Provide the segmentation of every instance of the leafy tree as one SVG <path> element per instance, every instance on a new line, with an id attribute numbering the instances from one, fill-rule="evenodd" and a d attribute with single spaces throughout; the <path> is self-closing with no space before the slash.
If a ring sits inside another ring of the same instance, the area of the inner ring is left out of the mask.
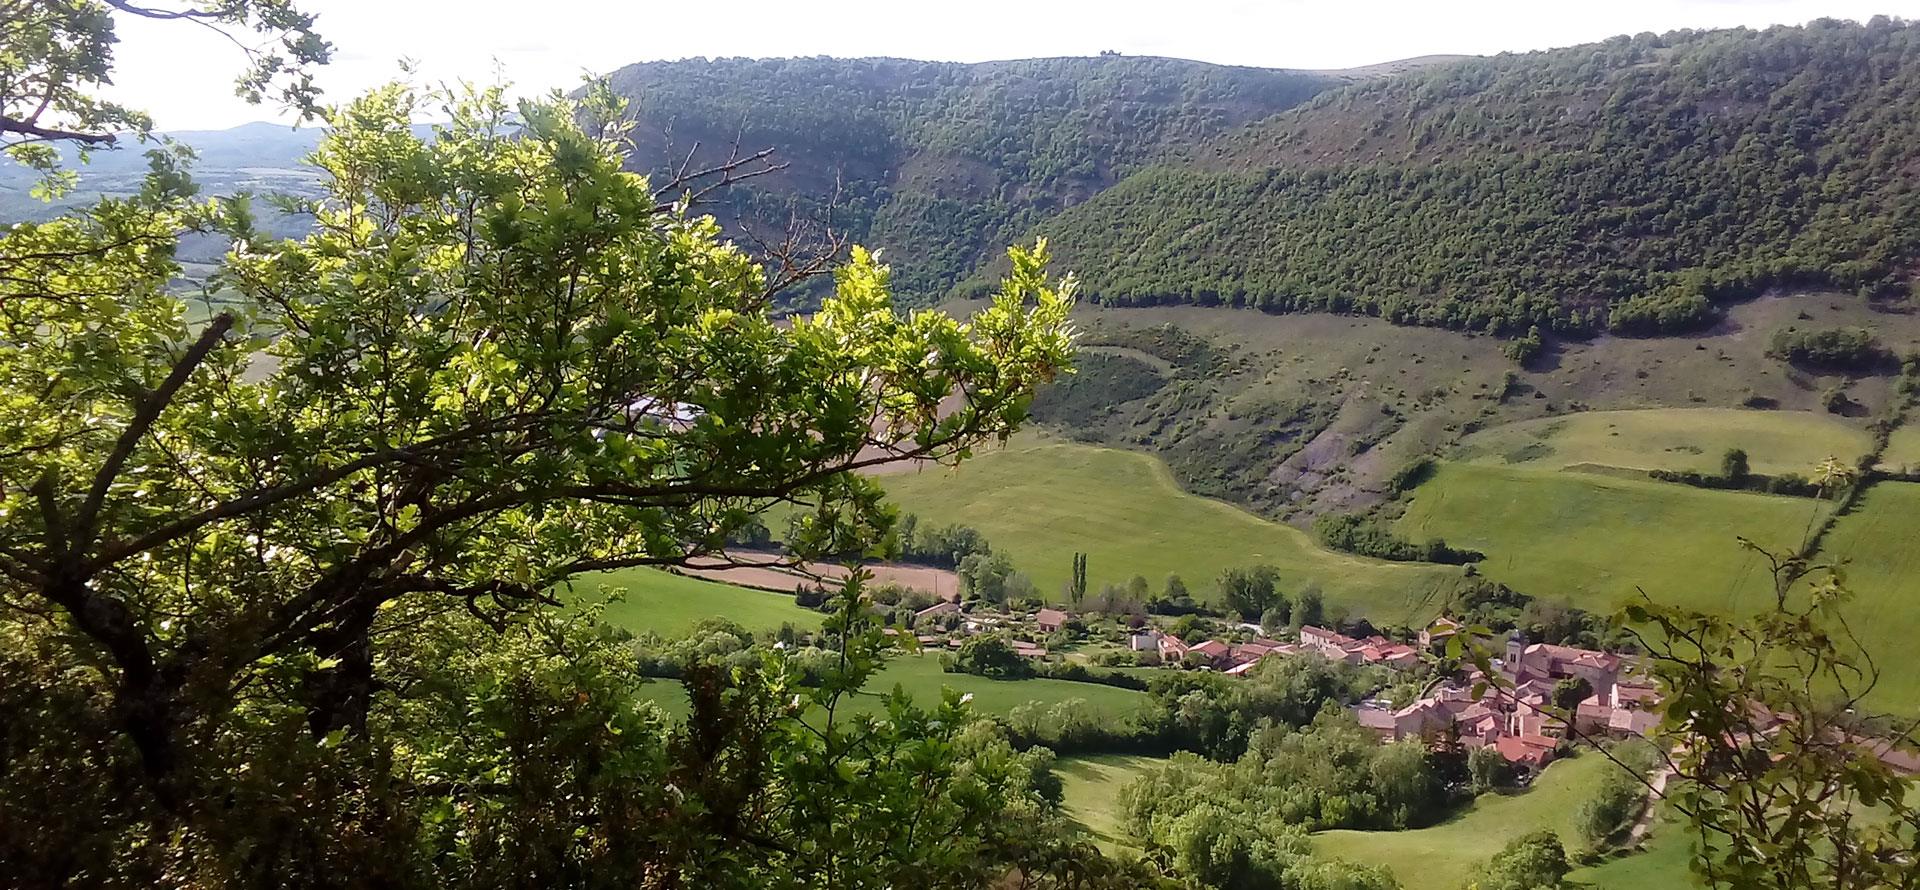
<path id="1" fill-rule="evenodd" d="M 1622 770 L 1608 773 L 1591 797 L 1582 801 L 1574 817 L 1588 846 L 1599 848 L 1630 824 L 1648 801 L 1648 790 L 1638 775 Z"/>
<path id="2" fill-rule="evenodd" d="M 1294 630 L 1307 626 L 1322 626 L 1325 622 L 1323 595 L 1317 587 L 1310 585 L 1301 592 L 1293 610 L 1291 623 Z"/>
<path id="3" fill-rule="evenodd" d="M 1467 764 L 1469 776 L 1469 790 L 1476 795 L 1511 785 L 1513 780 L 1513 771 L 1506 759 L 1492 745 L 1472 749 L 1467 758 Z"/>
<path id="4" fill-rule="evenodd" d="M 1743 449 L 1731 448 L 1724 454 L 1722 462 L 1722 476 L 1735 486 L 1743 486 L 1750 473 L 1750 468 L 1747 454 Z"/>
<path id="5" fill-rule="evenodd" d="M 1169 574 L 1165 580 L 1163 587 L 1163 597 L 1170 601 L 1185 599 L 1190 599 L 1191 595 L 1184 581 L 1176 574 Z"/>
<path id="6" fill-rule="evenodd" d="M 1225 570 L 1219 579 L 1218 586 L 1221 603 L 1247 621 L 1258 621 L 1268 609 L 1277 609 L 1285 615 L 1289 608 L 1287 598 L 1277 590 L 1278 573 L 1272 566 L 1256 566 L 1250 568 Z"/>
<path id="7" fill-rule="evenodd" d="M 1541 829 L 1513 839 L 1481 869 L 1469 886 L 1473 890 L 1553 890 L 1560 887 L 1571 866 L 1559 837 L 1551 829 Z"/>
<path id="8" fill-rule="evenodd" d="M 1069 600 L 1077 606 L 1084 600 L 1088 589 L 1086 553 L 1074 552 L 1072 559 L 1072 572 L 1069 587 Z"/>
<path id="9" fill-rule="evenodd" d="M 837 294 L 810 318 L 777 324 L 765 311 L 771 282 L 751 258 L 720 241 L 715 223 L 655 197 L 647 181 L 624 170 L 616 108 L 597 93 L 581 106 L 555 99 L 507 108 L 498 89 L 438 98 L 447 121 L 426 141 L 411 130 L 420 96 L 391 86 L 337 111 L 315 160 L 328 182 L 311 235 L 287 242 L 258 234 L 243 202 L 193 205 L 184 178 L 164 169 L 141 195 L 0 235 L 0 503 L 0 627 L 11 679 L 3 721 L 37 743 L 10 752 L 0 823 L 15 827 L 6 847 L 51 880 L 84 862 L 107 863 L 131 883 L 160 883 L 163 863 L 185 863 L 184 883 L 239 883 L 328 860 L 396 874 L 492 853 L 460 846 L 509 824 L 526 829 L 527 857 L 499 856 L 541 884 L 611 864 L 584 862 L 571 837 L 613 801 L 561 794 L 544 810 L 522 795 L 560 786 L 537 770 L 624 750 L 593 726 L 633 739 L 658 737 L 612 675 L 562 682 L 532 669 L 575 644 L 538 618 L 578 572 L 676 563 L 717 548 L 776 499 L 813 502 L 789 546 L 802 555 L 841 551 L 883 536 L 892 514 L 853 469 L 908 457 L 948 458 L 1013 428 L 1033 387 L 1068 360 L 1067 291 L 1044 281 L 1044 250 L 1018 251 L 1005 293 L 971 321 L 891 312 L 887 272 L 861 250 L 837 273 Z M 231 307 L 189 327 L 169 247 L 188 225 L 221 229 L 240 244 L 222 271 Z M 525 637 L 508 661 L 451 676 L 418 659 L 440 635 L 469 645 L 488 628 Z M 725 729 L 778 712 L 784 691 L 773 679 L 741 696 L 742 714 L 694 704 L 707 750 L 760 743 Z M 420 693 L 470 689 L 470 708 L 496 708 L 503 749 L 477 748 Z M 641 746 L 621 755 L 622 777 L 580 773 L 581 788 L 660 787 L 666 750 Z M 540 690 L 571 683 L 608 707 L 561 720 Z M 608 839 L 631 824 L 611 819 L 585 847 L 649 848 Z M 247 849 L 308 850 L 313 861 L 270 864 Z M 25 817 L 88 800 L 86 821 Z M 69 792 L 65 803 L 23 786 L 53 777 Z"/>
<path id="10" fill-rule="evenodd" d="M 969 638 L 961 647 L 955 659 L 955 666 L 958 671 L 996 679 L 1017 679 L 1032 675 L 1032 668 L 1026 659 L 1019 655 L 1004 637 L 996 634 L 984 634 Z"/>
<path id="11" fill-rule="evenodd" d="M 1012 563 L 1004 553 L 972 553 L 961 559 L 956 571 L 961 585 L 962 594 L 969 598 L 978 598 L 997 603 L 1007 601 L 1008 582 L 1014 575 Z"/>
<path id="12" fill-rule="evenodd" d="M 1552 704 L 1563 712 L 1575 711 L 1580 704 L 1593 696 L 1594 691 L 1590 682 L 1585 677 L 1569 677 L 1556 682 L 1552 694 Z"/>

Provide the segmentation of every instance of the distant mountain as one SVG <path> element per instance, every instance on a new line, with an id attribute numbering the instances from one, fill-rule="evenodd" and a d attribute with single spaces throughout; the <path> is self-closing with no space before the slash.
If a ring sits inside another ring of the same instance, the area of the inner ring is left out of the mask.
<path id="1" fill-rule="evenodd" d="M 696 166 L 723 160 L 734 145 L 748 151 L 775 146 L 787 170 L 735 186 L 719 216 L 749 232 L 782 231 L 790 220 L 830 221 L 856 241 L 888 250 L 899 292 L 928 301 L 1056 212 L 1089 199 L 1147 164 L 1173 159 L 1247 123 L 1262 120 L 1352 79 L 1347 75 L 1220 66 L 1176 59 L 1110 56 L 963 64 L 887 59 L 729 59 L 644 63 L 621 69 L 610 76 L 614 88 L 634 101 L 637 168 L 656 173 L 697 146 Z"/>
<path id="2" fill-rule="evenodd" d="M 160 134 L 194 148 L 198 156 L 191 170 L 207 195 L 228 195 L 243 191 L 312 194 L 319 188 L 319 172 L 305 165 L 303 159 L 316 147 L 323 131 L 313 127 L 295 129 L 283 124 L 255 122 L 224 130 L 200 131 L 172 131 Z M 94 151 L 85 164 L 76 163 L 75 152 L 67 150 L 69 166 L 81 175 L 79 189 L 51 204 L 38 201 L 28 193 L 39 177 L 20 165 L 0 161 L 0 221 L 47 218 L 73 206 L 92 202 L 104 196 L 125 195 L 137 191 L 149 167 L 145 152 L 154 146 L 123 137 L 115 148 Z"/>
<path id="3" fill-rule="evenodd" d="M 1520 335 L 1533 325 L 1568 332 L 1678 333 L 1711 323 L 1720 304 L 1774 289 L 1829 287 L 1890 299 L 1908 294 L 1920 253 L 1920 27 L 1879 18 L 1866 25 L 1821 20 L 1804 27 L 1643 35 L 1554 51 L 1461 61 L 1336 89 L 1256 127 L 1227 135 L 1186 163 L 1145 170 L 1035 228 L 1054 237 L 1064 267 L 1079 270 L 1089 293 L 1114 304 L 1181 302 L 1240 305 L 1275 311 L 1321 309 L 1377 315 L 1402 322 Z"/>

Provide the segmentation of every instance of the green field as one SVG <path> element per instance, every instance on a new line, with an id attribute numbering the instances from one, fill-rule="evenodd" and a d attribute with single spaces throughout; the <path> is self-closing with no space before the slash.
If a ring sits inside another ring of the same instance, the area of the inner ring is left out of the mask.
<path id="1" fill-rule="evenodd" d="M 1606 771 L 1618 768 L 1598 754 L 1589 754 L 1549 765 L 1526 792 L 1510 795 L 1484 794 L 1465 811 L 1440 825 L 1409 831 L 1326 831 L 1313 836 L 1316 852 L 1359 863 L 1387 865 L 1407 890 L 1459 890 L 1474 869 L 1501 850 L 1510 839 L 1543 827 L 1555 829 L 1570 852 L 1583 846 L 1575 820 L 1579 804 L 1594 794 Z M 1681 886 L 1686 878 L 1680 874 L 1661 886 Z"/>
<path id="2" fill-rule="evenodd" d="M 1476 464 L 1552 469 L 1585 464 L 1617 467 L 1718 472 L 1724 452 L 1735 447 L 1746 450 L 1753 472 L 1775 474 L 1792 472 L 1806 474 L 1829 456 L 1849 461 L 1871 449 L 1871 439 L 1865 430 L 1832 414 L 1796 411 L 1765 411 L 1713 408 L 1659 409 L 1585 412 L 1503 425 L 1471 434 L 1461 441 L 1456 458 Z"/>
<path id="3" fill-rule="evenodd" d="M 1882 466 L 1898 469 L 1920 470 L 1920 427 L 1911 420 L 1893 431 L 1881 462 Z"/>
<path id="4" fill-rule="evenodd" d="M 1278 567 L 1286 590 L 1320 585 L 1330 605 L 1344 605 L 1381 623 L 1422 622 L 1438 610 L 1437 592 L 1459 576 L 1458 569 L 1364 559 L 1323 549 L 1301 530 L 1261 519 L 1235 506 L 1183 493 L 1159 461 L 1143 454 L 1022 436 L 1004 449 L 983 453 L 957 469 L 936 468 L 882 479 L 893 500 L 928 521 L 974 525 L 1049 597 L 1058 596 L 1069 575 L 1074 551 L 1088 553 L 1090 587 L 1122 583 L 1138 573 L 1157 590 L 1168 573 L 1178 573 L 1197 595 L 1212 595 L 1214 579 L 1226 568 L 1266 563 Z"/>
<path id="5" fill-rule="evenodd" d="M 1150 700 L 1144 692 L 1099 684 L 1049 679 L 995 680 L 975 675 L 943 672 L 937 654 L 897 656 L 872 678 L 861 695 L 855 698 L 850 713 L 875 713 L 884 709 L 884 697 L 897 685 L 924 706 L 937 703 L 945 688 L 974 696 L 970 707 L 982 714 L 1004 715 L 1017 706 L 1031 702 L 1051 704 L 1081 698 L 1099 714 L 1113 718 L 1144 708 Z M 687 708 L 683 687 L 672 681 L 655 681 L 644 688 L 642 694 L 676 717 L 685 715 Z"/>
<path id="6" fill-rule="evenodd" d="M 1119 791 L 1148 769 L 1165 762 L 1162 758 L 1116 754 L 1068 757 L 1058 761 L 1054 769 L 1064 782 L 1062 807 L 1066 814 L 1085 829 L 1104 850 L 1131 846 L 1130 839 L 1122 828 L 1118 800 Z"/>
<path id="7" fill-rule="evenodd" d="M 582 576 L 574 581 L 571 597 L 574 601 L 599 602 L 602 588 L 625 588 L 625 596 L 607 605 L 604 618 L 610 623 L 638 634 L 652 632 L 669 638 L 684 633 L 701 619 L 718 616 L 733 620 L 749 630 L 775 630 L 788 621 L 801 628 L 818 628 L 822 614 L 795 605 L 790 595 L 777 594 L 683 576 L 653 569 L 637 568 Z"/>
<path id="8" fill-rule="evenodd" d="M 1847 580 L 1856 597 L 1843 613 L 1868 653 L 1874 656 L 1884 675 L 1872 701 L 1912 716 L 1920 705 L 1920 673 L 1902 667 L 1902 656 L 1920 635 L 1920 551 L 1920 483 L 1883 482 L 1871 487 L 1851 514 L 1841 518 L 1823 542 L 1822 560 L 1845 561 Z"/>
<path id="9" fill-rule="evenodd" d="M 1738 546 L 1735 536 L 1745 536 L 1773 549 L 1790 550 L 1803 540 L 1810 521 L 1823 505 L 1811 499 L 1698 489 L 1682 485 L 1570 472 L 1448 463 L 1416 491 L 1398 529 L 1414 541 L 1438 537 L 1488 554 L 1479 571 L 1536 597 L 1564 597 L 1584 608 L 1610 610 L 1639 588 L 1662 602 L 1714 610 L 1734 610 L 1765 597 L 1772 588 L 1762 559 Z"/>

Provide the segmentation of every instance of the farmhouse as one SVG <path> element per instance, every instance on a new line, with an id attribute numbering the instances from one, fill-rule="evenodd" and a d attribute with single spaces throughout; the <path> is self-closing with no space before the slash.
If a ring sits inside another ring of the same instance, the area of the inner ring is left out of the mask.
<path id="1" fill-rule="evenodd" d="M 1036 612 L 1034 618 L 1035 623 L 1042 633 L 1052 633 L 1062 629 L 1070 617 L 1067 613 L 1055 609 L 1043 608 Z"/>
<path id="2" fill-rule="evenodd" d="M 1318 652 L 1331 660 L 1354 664 L 1384 664 L 1397 668 L 1411 668 L 1419 663 L 1419 653 L 1413 648 L 1378 635 L 1357 639 L 1321 627 L 1307 626 L 1300 629 L 1301 646 Z"/>

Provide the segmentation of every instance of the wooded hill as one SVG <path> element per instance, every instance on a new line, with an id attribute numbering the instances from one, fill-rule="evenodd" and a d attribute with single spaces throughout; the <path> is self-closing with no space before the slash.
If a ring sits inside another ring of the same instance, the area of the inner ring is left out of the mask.
<path id="1" fill-rule="evenodd" d="M 611 74 L 612 87 L 632 100 L 636 163 L 656 173 L 681 160 L 697 145 L 694 167 L 724 161 L 736 143 L 745 153 L 773 146 L 788 169 L 737 184 L 714 214 L 767 238 L 791 221 L 830 222 L 857 242 L 886 249 L 898 293 L 928 302 L 1050 216 L 1111 186 L 1149 161 L 1166 159 L 1347 82 L 1335 74 L 1230 67 L 1173 59 L 1108 55 L 969 64 L 884 59 L 701 59 L 631 65 Z"/>
<path id="2" fill-rule="evenodd" d="M 1148 169 L 1040 226 L 1096 298 L 1114 304 L 1181 302 L 1251 306 L 1272 311 L 1319 309 L 1377 315 L 1401 322 L 1520 335 L 1534 325 L 1564 332 L 1670 333 L 1699 328 L 1716 317 L 1716 305 L 1776 288 L 1831 287 L 1883 298 L 1907 292 L 1920 231 L 1907 223 L 1920 207 L 1920 27 L 1877 18 L 1867 25 L 1822 21 L 1801 27 L 1635 36 L 1555 51 L 1470 60 L 1330 91 L 1288 113 L 1222 139 L 1197 163 Z"/>

